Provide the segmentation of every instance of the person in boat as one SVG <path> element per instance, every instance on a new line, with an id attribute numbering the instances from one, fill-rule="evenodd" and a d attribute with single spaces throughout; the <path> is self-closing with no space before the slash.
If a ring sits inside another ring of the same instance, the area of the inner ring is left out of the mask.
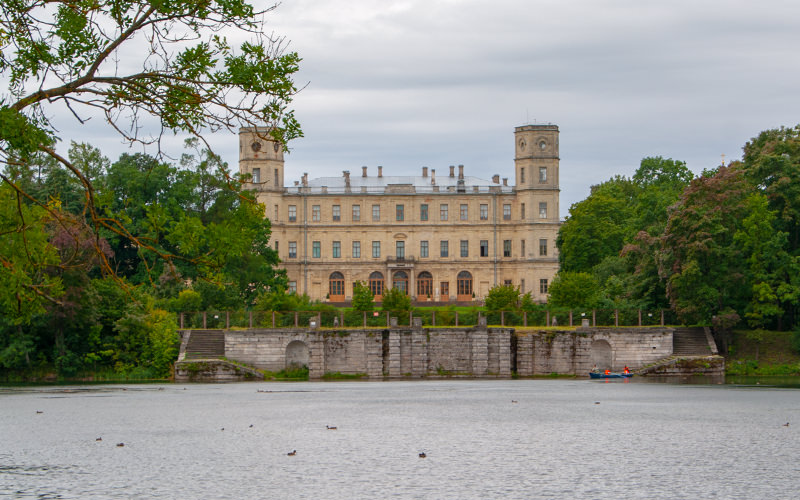
<path id="1" fill-rule="evenodd" d="M 599 370 L 596 364 L 595 364 L 592 369 L 591 372 L 594 373 L 599 373 Z"/>
<path id="2" fill-rule="evenodd" d="M 606 369 L 604 373 L 606 374 L 604 375 L 610 375 L 610 373 L 611 373 L 609 369 Z"/>
<path id="3" fill-rule="evenodd" d="M 625 366 L 623 371 L 625 374 L 629 374 L 630 373 L 630 369 L 626 366 Z"/>

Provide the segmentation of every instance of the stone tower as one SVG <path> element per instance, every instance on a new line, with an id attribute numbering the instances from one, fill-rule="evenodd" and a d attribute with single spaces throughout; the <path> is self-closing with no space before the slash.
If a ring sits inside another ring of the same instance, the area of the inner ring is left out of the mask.
<path id="1" fill-rule="evenodd" d="M 515 128 L 515 189 L 518 194 L 519 209 L 525 221 L 538 222 L 557 222 L 559 218 L 559 126 L 550 124 L 522 125 Z"/>
<path id="2" fill-rule="evenodd" d="M 282 145 L 272 139 L 269 135 L 269 129 L 263 128 L 246 127 L 239 130 L 239 140 L 240 153 L 239 162 L 239 170 L 241 174 L 250 174 L 252 184 L 246 187 L 260 191 L 282 191 L 284 183 L 284 158 Z"/>

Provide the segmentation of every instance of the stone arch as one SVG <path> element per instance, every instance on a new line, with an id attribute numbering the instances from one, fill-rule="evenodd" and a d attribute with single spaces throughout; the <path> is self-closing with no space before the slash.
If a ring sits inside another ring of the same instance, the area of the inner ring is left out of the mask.
<path id="1" fill-rule="evenodd" d="M 473 281 L 472 274 L 467 271 L 460 271 L 457 276 L 457 301 L 473 301 Z"/>
<path id="2" fill-rule="evenodd" d="M 431 298 L 433 294 L 433 281 L 432 274 L 427 271 L 423 271 L 418 274 L 416 282 L 417 286 L 417 296 L 418 300 L 423 300 L 426 298 Z"/>
<path id="3" fill-rule="evenodd" d="M 293 367 L 298 368 L 300 367 L 309 366 L 310 354 L 309 348 L 306 343 L 300 340 L 294 340 L 287 345 L 285 353 L 285 368 Z"/>
<path id="4" fill-rule="evenodd" d="M 328 297 L 331 302 L 342 302 L 345 300 L 344 281 L 344 275 L 336 270 L 329 276 L 329 292 Z"/>
<path id="5" fill-rule="evenodd" d="M 611 370 L 613 365 L 613 351 L 609 341 L 602 339 L 598 339 L 591 342 L 590 355 L 590 362 L 591 366 L 597 366 L 598 369 L 603 370 Z"/>
<path id="6" fill-rule="evenodd" d="M 383 273 L 375 271 L 370 274 L 368 284 L 373 296 L 374 301 L 380 301 L 382 297 L 384 290 L 385 283 Z"/>
<path id="7" fill-rule="evenodd" d="M 407 272 L 400 270 L 394 272 L 392 276 L 392 287 L 398 289 L 404 293 L 402 294 L 408 295 L 409 278 Z"/>

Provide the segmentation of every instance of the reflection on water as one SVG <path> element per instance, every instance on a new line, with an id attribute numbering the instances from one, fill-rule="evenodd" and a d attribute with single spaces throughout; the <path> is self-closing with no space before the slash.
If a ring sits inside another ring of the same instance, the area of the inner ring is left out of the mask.
<path id="1" fill-rule="evenodd" d="M 261 383 L 210 385 L 19 387 L 0 389 L 0 497 L 41 498 L 463 498 L 796 498 L 798 470 L 797 445 L 800 426 L 800 392 L 775 385 L 659 384 L 636 378 L 632 381 L 551 380 Z"/>

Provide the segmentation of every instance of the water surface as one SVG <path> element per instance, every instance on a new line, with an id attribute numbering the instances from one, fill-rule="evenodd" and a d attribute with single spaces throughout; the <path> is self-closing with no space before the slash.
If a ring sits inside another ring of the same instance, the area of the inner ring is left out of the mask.
<path id="1" fill-rule="evenodd" d="M 481 380 L 475 381 L 255 383 L 219 385 L 137 385 L 22 387 L 0 389 L 0 496 L 15 498 L 442 498 L 613 498 L 617 499 L 690 498 L 795 499 L 800 489 L 800 391 L 793 389 L 715 385 L 684 385 L 578 380 Z"/>

